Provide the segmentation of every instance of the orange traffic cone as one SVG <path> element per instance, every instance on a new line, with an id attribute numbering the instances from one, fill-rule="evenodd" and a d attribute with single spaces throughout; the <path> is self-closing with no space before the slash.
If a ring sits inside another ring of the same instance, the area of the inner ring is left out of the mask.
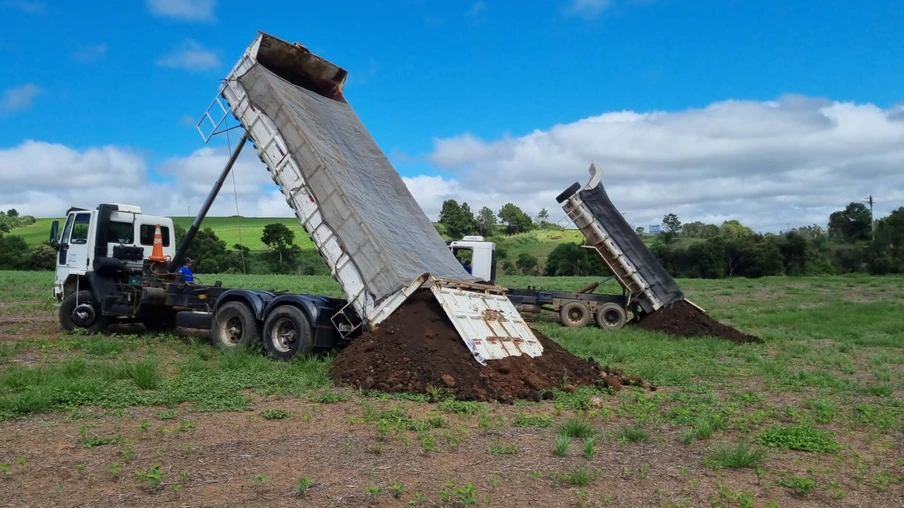
<path id="1" fill-rule="evenodd" d="M 157 223 L 155 231 L 152 254 L 148 259 L 152 261 L 159 262 L 166 262 L 166 258 L 163 253 L 161 226 Z"/>

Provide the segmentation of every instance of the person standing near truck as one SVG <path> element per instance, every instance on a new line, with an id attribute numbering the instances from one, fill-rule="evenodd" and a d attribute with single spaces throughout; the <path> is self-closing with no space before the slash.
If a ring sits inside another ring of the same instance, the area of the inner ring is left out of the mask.
<path id="1" fill-rule="evenodd" d="M 193 273 L 190 267 L 191 267 L 192 260 L 190 258 L 186 258 L 184 262 L 182 267 L 179 269 L 179 273 L 183 275 L 184 281 L 188 284 L 192 284 L 194 281 Z"/>

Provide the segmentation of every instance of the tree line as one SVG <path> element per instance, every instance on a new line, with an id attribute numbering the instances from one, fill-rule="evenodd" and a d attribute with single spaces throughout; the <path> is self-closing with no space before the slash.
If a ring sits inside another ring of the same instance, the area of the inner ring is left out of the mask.
<path id="1" fill-rule="evenodd" d="M 878 275 L 904 273 L 904 206 L 873 222 L 870 212 L 863 204 L 854 202 L 830 215 L 826 229 L 818 225 L 795 228 L 775 234 L 771 233 L 761 234 L 735 220 L 726 221 L 719 225 L 696 222 L 683 224 L 674 213 L 663 217 L 661 233 L 651 237 L 638 227 L 636 233 L 651 241 L 650 250 L 671 275 L 682 278 L 709 278 L 740 277 L 757 278 L 762 276 L 841 274 L 857 272 Z M 607 268 L 597 261 L 598 255 L 574 244 L 558 246 L 550 255 L 543 271 L 547 275 L 602 275 L 608 273 Z"/>
<path id="2" fill-rule="evenodd" d="M 475 213 L 471 209 L 467 201 L 460 204 L 455 200 L 451 199 L 443 202 L 438 219 L 439 231 L 452 238 L 460 238 L 470 235 L 478 235 L 489 237 L 500 233 L 500 222 L 502 226 L 502 234 L 512 235 L 538 229 L 563 229 L 562 227 L 549 223 L 549 215 L 546 209 L 541 209 L 536 216 L 536 220 L 512 203 L 506 203 L 496 212 L 485 206 Z"/>

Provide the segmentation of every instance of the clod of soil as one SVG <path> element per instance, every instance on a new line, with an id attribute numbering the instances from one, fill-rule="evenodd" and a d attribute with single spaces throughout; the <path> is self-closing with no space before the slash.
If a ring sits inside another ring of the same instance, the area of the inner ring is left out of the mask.
<path id="1" fill-rule="evenodd" d="M 763 342 L 760 338 L 744 333 L 732 327 L 719 323 L 692 305 L 682 300 L 643 317 L 637 325 L 641 328 L 652 331 L 660 331 L 683 337 L 709 336 L 726 339 L 738 343 Z"/>
<path id="2" fill-rule="evenodd" d="M 423 291 L 412 296 L 375 330 L 364 334 L 356 339 L 340 353 L 332 364 L 330 374 L 335 383 L 390 392 L 412 392 L 427 393 L 436 388 L 450 392 L 462 400 L 497 400 L 508 403 L 518 398 L 530 398 L 537 400 L 551 396 L 551 389 L 592 385 L 618 390 L 624 384 L 645 384 L 638 378 L 629 380 L 602 367 L 591 359 L 582 359 L 572 354 L 550 339 L 534 330 L 536 336 L 543 346 L 543 355 L 533 358 L 526 355 L 488 361 L 485 367 L 476 361 L 431 292 Z"/>

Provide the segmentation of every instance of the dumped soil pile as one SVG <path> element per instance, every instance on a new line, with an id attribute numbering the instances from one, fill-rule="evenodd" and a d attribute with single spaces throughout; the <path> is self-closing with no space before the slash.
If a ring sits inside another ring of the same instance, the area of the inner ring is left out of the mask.
<path id="1" fill-rule="evenodd" d="M 475 360 L 431 292 L 427 291 L 412 296 L 374 331 L 360 336 L 341 352 L 331 366 L 331 376 L 335 383 L 390 392 L 414 392 L 427 393 L 433 388 L 448 390 L 461 400 L 496 400 L 510 402 L 517 398 L 548 399 L 553 388 L 572 390 L 577 386 L 595 385 L 619 390 L 622 385 L 646 386 L 640 378 L 602 368 L 592 359 L 580 359 L 535 330 L 535 334 L 543 347 L 543 354 L 535 359 L 525 355 L 489 361 L 484 367 Z"/>
<path id="2" fill-rule="evenodd" d="M 740 332 L 734 328 L 720 323 L 685 301 L 680 301 L 644 317 L 637 325 L 641 328 L 653 331 L 660 331 L 683 337 L 710 336 L 726 339 L 738 343 L 763 342 L 760 338 Z"/>

